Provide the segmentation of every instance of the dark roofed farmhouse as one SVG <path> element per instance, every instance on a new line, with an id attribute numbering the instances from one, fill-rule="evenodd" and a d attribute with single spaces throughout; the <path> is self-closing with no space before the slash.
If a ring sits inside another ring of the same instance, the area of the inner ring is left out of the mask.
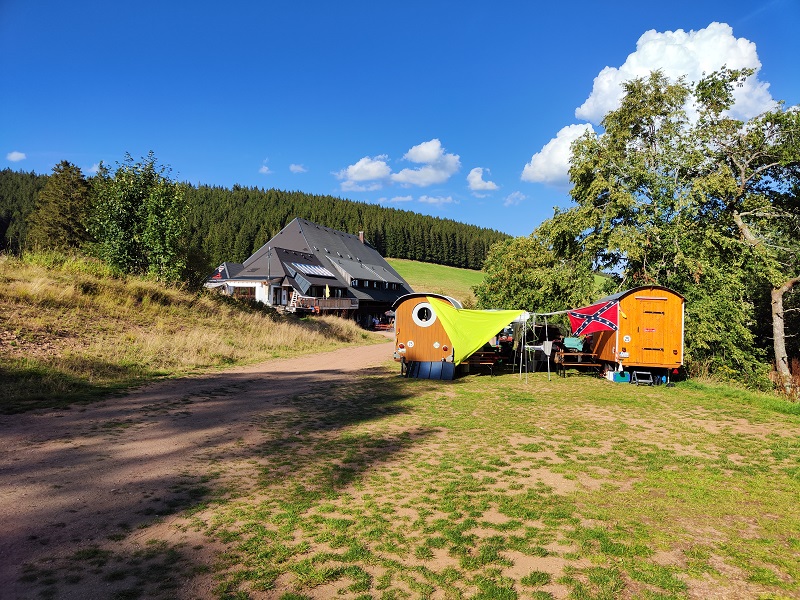
<path id="1" fill-rule="evenodd" d="M 241 264 L 225 262 L 207 279 L 206 287 L 220 289 L 234 296 L 248 298 L 291 312 L 329 312 L 355 318 L 367 326 L 375 318 L 380 318 L 398 298 L 413 291 L 408 284 L 363 237 L 361 231 L 358 236 L 319 225 L 304 219 L 296 218 Z"/>

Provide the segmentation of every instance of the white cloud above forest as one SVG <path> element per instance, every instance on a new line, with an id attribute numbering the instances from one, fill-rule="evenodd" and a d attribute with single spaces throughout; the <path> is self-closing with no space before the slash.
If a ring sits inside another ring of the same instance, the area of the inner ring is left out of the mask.
<path id="1" fill-rule="evenodd" d="M 484 170 L 488 174 L 490 170 L 477 167 L 471 170 L 467 176 L 467 181 L 470 189 L 476 197 L 484 197 L 486 194 L 481 193 L 484 192 L 493 191 L 498 189 L 498 185 L 492 181 L 483 180 Z"/>
<path id="2" fill-rule="evenodd" d="M 685 77 L 690 83 L 724 66 L 730 69 L 752 68 L 756 73 L 733 91 L 735 103 L 730 112 L 736 118 L 747 119 L 774 107 L 775 103 L 769 92 L 769 83 L 759 80 L 758 76 L 761 66 L 754 43 L 744 38 L 736 38 L 731 27 L 724 23 L 714 22 L 704 29 L 686 31 L 682 30 L 659 32 L 652 30 L 646 32 L 637 40 L 636 48 L 619 67 L 607 66 L 595 77 L 591 93 L 575 112 L 575 117 L 598 125 L 606 113 L 619 107 L 623 94 L 622 83 L 638 77 L 646 77 L 653 70 L 660 70 L 669 78 Z M 593 128 L 587 123 L 564 126 L 524 167 L 521 178 L 525 181 L 544 183 L 555 186 L 566 186 L 569 182 L 569 144 L 586 131 Z"/>
<path id="3" fill-rule="evenodd" d="M 19 162 L 26 159 L 27 157 L 25 153 L 17 151 L 12 151 L 6 154 L 6 159 L 11 162 Z"/>
<path id="4" fill-rule="evenodd" d="M 302 173 L 306 173 L 308 170 L 304 165 L 300 164 L 290 164 L 289 168 L 292 173 L 298 174 Z"/>
<path id="5" fill-rule="evenodd" d="M 439 139 L 433 139 L 413 147 L 404 155 L 404 159 L 423 166 L 411 169 L 407 168 L 391 175 L 392 181 L 405 185 L 412 185 L 420 187 L 424 187 L 445 182 L 460 169 L 460 159 L 458 155 L 445 152 Z"/>
<path id="6" fill-rule="evenodd" d="M 418 201 L 422 203 L 429 204 L 437 206 L 442 206 L 448 204 L 457 204 L 457 201 L 450 196 L 432 196 L 424 195 L 419 197 Z"/>
<path id="7" fill-rule="evenodd" d="M 386 161 L 388 157 L 385 155 L 379 155 L 374 157 L 364 157 L 355 163 L 334 174 L 338 179 L 343 180 L 340 188 L 344 191 L 370 191 L 381 189 L 383 180 L 387 180 L 391 173 L 391 169 Z"/>
<path id="8" fill-rule="evenodd" d="M 527 199 L 526 195 L 519 191 L 514 191 L 505 198 L 503 205 L 505 207 L 515 206 L 520 204 Z"/>
<path id="9" fill-rule="evenodd" d="M 413 168 L 405 168 L 398 172 L 393 172 L 388 162 L 388 155 L 366 156 L 355 163 L 333 174 L 338 179 L 342 181 L 341 186 L 342 191 L 374 191 L 392 183 L 396 183 L 404 187 L 414 186 L 424 187 L 445 182 L 461 168 L 459 155 L 446 152 L 437 138 L 414 146 L 404 154 L 403 159 L 421 166 Z"/>

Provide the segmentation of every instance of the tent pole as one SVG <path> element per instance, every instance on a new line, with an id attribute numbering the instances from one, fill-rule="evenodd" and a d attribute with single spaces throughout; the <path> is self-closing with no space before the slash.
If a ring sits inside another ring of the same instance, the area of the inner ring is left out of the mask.
<path id="1" fill-rule="evenodd" d="M 548 381 L 552 380 L 551 379 L 550 362 L 550 354 L 545 354 L 547 364 L 548 376 Z M 549 331 L 547 322 L 547 318 L 545 315 L 545 327 L 546 341 L 549 342 Z M 552 353 L 552 346 L 551 351 Z"/>

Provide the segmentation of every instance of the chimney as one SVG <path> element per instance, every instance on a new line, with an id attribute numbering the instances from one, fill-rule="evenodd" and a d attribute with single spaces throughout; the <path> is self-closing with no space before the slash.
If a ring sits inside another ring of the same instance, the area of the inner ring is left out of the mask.
<path id="1" fill-rule="evenodd" d="M 359 235 L 358 235 L 360 243 L 364 244 L 364 233 L 363 231 L 359 231 Z"/>

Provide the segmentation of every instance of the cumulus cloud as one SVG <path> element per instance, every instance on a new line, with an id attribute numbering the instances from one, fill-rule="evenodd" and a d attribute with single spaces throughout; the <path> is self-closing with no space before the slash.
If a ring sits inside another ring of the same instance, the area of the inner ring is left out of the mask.
<path id="1" fill-rule="evenodd" d="M 568 173 L 570 154 L 570 145 L 587 131 L 595 132 L 591 124 L 575 124 L 564 127 L 557 133 L 556 137 L 548 142 L 540 151 L 533 155 L 529 163 L 525 165 L 521 177 L 522 181 L 545 183 L 556 185 L 565 185 L 568 181 Z"/>
<path id="2" fill-rule="evenodd" d="M 684 75 L 689 81 L 696 81 L 703 76 L 725 66 L 731 69 L 752 68 L 757 72 L 746 81 L 742 87 L 734 90 L 735 105 L 731 111 L 734 117 L 747 119 L 772 108 L 775 103 L 768 90 L 770 84 L 757 79 L 761 65 L 754 43 L 744 38 L 734 38 L 732 27 L 724 23 L 714 22 L 704 29 L 685 31 L 681 29 L 674 31 L 658 32 L 651 30 L 644 33 L 637 42 L 636 49 L 620 67 L 605 67 L 595 78 L 591 94 L 575 112 L 576 117 L 598 124 L 606 113 L 618 107 L 623 96 L 622 83 L 634 78 L 647 76 L 653 70 L 660 69 L 668 77 L 674 79 Z"/>
<path id="3" fill-rule="evenodd" d="M 392 181 L 405 185 L 412 185 L 424 187 L 445 182 L 460 169 L 460 158 L 457 154 L 446 153 L 439 139 L 434 139 L 413 147 L 404 155 L 403 159 L 423 165 L 419 168 L 411 169 L 407 168 L 391 175 Z"/>
<path id="4" fill-rule="evenodd" d="M 487 181 L 483 179 L 484 168 L 476 167 L 471 170 L 467 177 L 467 181 L 470 189 L 476 196 L 480 197 L 484 196 L 478 192 L 498 190 L 498 185 L 491 181 Z M 486 169 L 487 174 L 490 172 Z"/>
<path id="5" fill-rule="evenodd" d="M 344 191 L 373 191 L 382 188 L 382 182 L 388 178 L 391 173 L 391 169 L 387 163 L 387 155 L 379 155 L 374 157 L 364 157 L 354 164 L 334 174 L 338 179 L 343 180 L 340 188 Z"/>
<path id="6" fill-rule="evenodd" d="M 508 195 L 504 201 L 503 206 L 508 207 L 518 205 L 522 202 L 527 199 L 526 195 L 518 191 L 515 191 Z"/>
<path id="7" fill-rule="evenodd" d="M 100 169 L 100 163 L 94 163 L 87 171 L 89 174 L 94 175 L 98 173 Z"/>
<path id="8" fill-rule="evenodd" d="M 266 175 L 272 173 L 267 165 L 262 165 L 259 169 L 258 173 Z"/>
<path id="9" fill-rule="evenodd" d="M 775 103 L 769 92 L 769 83 L 758 80 L 758 73 L 761 67 L 754 43 L 744 38 L 736 38 L 731 27 L 724 23 L 714 22 L 704 29 L 686 31 L 682 30 L 659 32 L 652 30 L 646 32 L 637 40 L 636 48 L 619 67 L 606 66 L 595 78 L 591 94 L 575 112 L 577 118 L 598 124 L 608 112 L 619 107 L 623 94 L 622 83 L 635 78 L 648 76 L 651 71 L 660 70 L 672 80 L 683 77 L 690 82 L 697 81 L 703 76 L 726 66 L 730 69 L 752 68 L 756 71 L 742 86 L 733 89 L 735 103 L 730 112 L 734 118 L 748 119 L 774 107 Z M 569 144 L 586 131 L 594 129 L 588 124 L 566 126 L 536 154 L 524 168 L 521 179 L 525 181 L 564 185 L 568 184 Z M 690 116 L 693 108 L 687 106 Z"/>
<path id="10" fill-rule="evenodd" d="M 18 162 L 26 159 L 27 157 L 25 153 L 17 151 L 13 151 L 6 154 L 6 159 L 11 162 Z"/>
<path id="11" fill-rule="evenodd" d="M 300 164 L 290 164 L 289 168 L 291 172 L 296 174 L 303 173 L 307 172 L 308 170 L 304 165 Z"/>
<path id="12" fill-rule="evenodd" d="M 332 174 L 342 181 L 341 186 L 342 191 L 374 191 L 382 188 L 384 184 L 397 183 L 403 186 L 415 186 L 424 187 L 445 182 L 460 169 L 460 159 L 458 155 L 446 152 L 437 138 L 413 147 L 403 155 L 403 159 L 422 166 L 415 168 L 407 168 L 393 174 L 388 162 L 388 155 L 380 155 L 373 157 L 366 157 L 340 171 Z"/>
<path id="13" fill-rule="evenodd" d="M 457 203 L 451 196 L 441 197 L 435 197 L 424 195 L 419 198 L 419 202 L 438 206 L 442 206 L 446 204 L 450 204 Z"/>
<path id="14" fill-rule="evenodd" d="M 382 189 L 382 183 L 378 182 L 370 182 L 362 184 L 354 181 L 347 180 L 347 181 L 342 182 L 341 187 L 342 191 L 359 192 L 376 191 Z"/>

